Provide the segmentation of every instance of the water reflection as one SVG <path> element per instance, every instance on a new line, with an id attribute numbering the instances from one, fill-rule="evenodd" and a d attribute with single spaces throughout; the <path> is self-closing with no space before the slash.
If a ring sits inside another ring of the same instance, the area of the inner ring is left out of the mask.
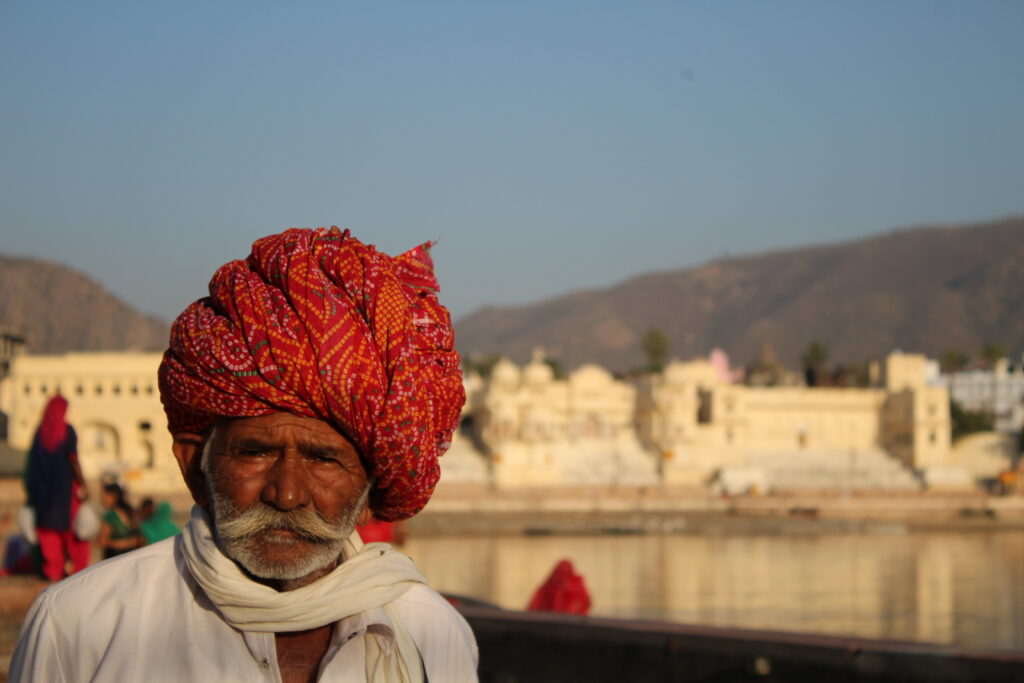
<path id="1" fill-rule="evenodd" d="M 411 538 L 405 548 L 437 589 L 481 598 L 509 608 L 522 609 L 558 559 L 570 558 L 585 578 L 593 599 L 592 614 L 659 619 L 688 623 L 816 632 L 927 641 L 985 648 L 1024 649 L 1024 535 L 1012 532 L 891 534 L 597 536 L 484 537 L 476 536 Z"/>

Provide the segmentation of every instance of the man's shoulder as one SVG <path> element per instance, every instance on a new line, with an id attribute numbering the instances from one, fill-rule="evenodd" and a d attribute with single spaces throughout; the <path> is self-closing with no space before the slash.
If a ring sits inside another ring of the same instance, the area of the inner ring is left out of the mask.
<path id="1" fill-rule="evenodd" d="M 475 642 L 470 627 L 462 616 L 444 597 L 424 584 L 415 584 L 390 605 L 406 629 L 418 644 L 425 639 L 454 639 L 470 645 L 475 649 Z"/>
<path id="2" fill-rule="evenodd" d="M 153 680 L 152 676 L 144 677 L 145 665 L 156 663 L 157 680 L 201 680 L 193 675 L 196 661 L 188 660 L 191 643 L 216 642 L 220 621 L 196 619 L 197 611 L 208 612 L 210 608 L 197 599 L 196 588 L 176 551 L 177 538 L 170 538 L 102 562 L 50 587 L 39 596 L 27 615 L 11 661 L 12 680 L 33 681 L 120 681 Z M 184 666 L 185 676 L 169 672 Z M 187 631 L 198 624 L 201 628 L 198 635 Z"/>
<path id="3" fill-rule="evenodd" d="M 422 584 L 416 584 L 390 605 L 394 615 L 415 643 L 422 657 L 429 680 L 461 681 L 475 681 L 479 656 L 476 642 L 471 629 L 465 620 L 448 601 L 435 591 Z"/>
<path id="4" fill-rule="evenodd" d="M 124 599 L 136 599 L 145 594 L 145 588 L 159 586 L 161 591 L 173 590 L 171 576 L 179 574 L 176 564 L 174 546 L 177 540 L 173 537 L 98 563 L 51 586 L 41 593 L 37 601 L 39 607 L 64 614 L 79 613 L 88 615 L 100 606 L 111 606 Z"/>
<path id="5" fill-rule="evenodd" d="M 413 585 L 397 599 L 396 603 L 411 608 L 419 608 L 449 616 L 453 615 L 461 619 L 461 617 L 446 599 L 436 591 L 424 584 L 417 583 Z"/>

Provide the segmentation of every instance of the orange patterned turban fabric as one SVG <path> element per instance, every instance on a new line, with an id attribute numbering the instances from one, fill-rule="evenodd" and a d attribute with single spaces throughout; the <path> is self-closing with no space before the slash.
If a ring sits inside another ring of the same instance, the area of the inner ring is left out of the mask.
<path id="1" fill-rule="evenodd" d="M 375 480 L 369 503 L 376 517 L 390 522 L 415 515 L 428 501 L 439 477 L 438 457 L 448 448 L 465 398 L 450 316 L 438 300 L 429 243 L 392 258 L 335 227 L 329 229 L 293 229 L 255 241 L 248 259 L 229 262 L 215 273 L 209 285 L 210 296 L 191 304 L 172 325 L 170 343 L 159 370 L 160 392 L 171 432 L 201 433 L 222 418 L 261 416 L 279 411 L 321 419 L 333 424 L 356 444 Z"/>

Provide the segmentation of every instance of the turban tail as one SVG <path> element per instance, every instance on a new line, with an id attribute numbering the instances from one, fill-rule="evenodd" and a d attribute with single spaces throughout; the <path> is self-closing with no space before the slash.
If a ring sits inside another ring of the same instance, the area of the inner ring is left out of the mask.
<path id="1" fill-rule="evenodd" d="M 293 229 L 256 241 L 246 261 L 233 261 L 219 268 L 209 284 L 210 296 L 191 304 L 172 325 L 170 342 L 159 371 L 160 390 L 171 432 L 201 433 L 222 418 L 259 416 L 281 411 L 325 420 L 336 426 L 356 444 L 376 479 L 369 503 L 376 517 L 389 521 L 411 517 L 427 503 L 439 477 L 438 457 L 448 448 L 465 398 L 449 313 L 438 301 L 429 243 L 393 258 L 335 228 Z"/>

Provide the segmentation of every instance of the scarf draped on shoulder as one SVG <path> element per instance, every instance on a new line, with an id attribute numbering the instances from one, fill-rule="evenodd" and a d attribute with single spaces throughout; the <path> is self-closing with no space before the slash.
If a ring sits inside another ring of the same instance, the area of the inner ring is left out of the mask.
<path id="1" fill-rule="evenodd" d="M 415 584 L 427 582 L 410 559 L 387 544 L 373 543 L 364 545 L 355 531 L 346 543 L 343 561 L 334 571 L 311 584 L 292 591 L 280 592 L 249 579 L 234 562 L 223 554 L 216 544 L 207 515 L 199 506 L 194 506 L 190 518 L 183 531 L 182 546 L 186 568 L 229 625 L 243 631 L 279 633 L 306 630 L 330 624 L 372 608 L 382 607 L 391 623 L 394 636 L 394 647 L 380 634 L 367 631 L 365 636 L 367 680 L 376 683 L 422 683 L 422 664 L 415 644 L 388 605 Z"/>

